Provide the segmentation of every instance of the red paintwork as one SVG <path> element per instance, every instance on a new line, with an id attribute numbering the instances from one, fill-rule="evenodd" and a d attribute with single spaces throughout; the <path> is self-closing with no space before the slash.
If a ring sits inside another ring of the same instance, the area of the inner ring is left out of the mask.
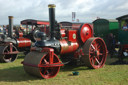
<path id="1" fill-rule="evenodd" d="M 77 30 L 68 30 L 67 34 L 68 40 L 68 41 L 72 42 L 76 42 L 77 34 Z"/>
<path id="2" fill-rule="evenodd" d="M 83 24 L 83 26 L 81 28 L 80 33 L 80 37 L 82 42 L 85 43 L 86 40 L 93 36 L 93 31 L 90 25 L 88 24 Z"/>
<path id="3" fill-rule="evenodd" d="M 89 23 L 89 24 L 93 30 L 93 23 Z"/>
<path id="4" fill-rule="evenodd" d="M 61 37 L 65 37 L 66 36 L 65 29 L 60 29 L 60 31 Z"/>
<path id="5" fill-rule="evenodd" d="M 79 54 L 80 55 L 84 56 L 84 54 L 82 50 L 83 49 L 79 49 L 79 50 L 74 52 L 74 58 L 77 59 L 79 58 Z"/>
<path id="6" fill-rule="evenodd" d="M 51 65 L 56 66 L 63 66 L 63 65 L 60 61 L 56 63 L 54 61 L 54 57 L 55 53 L 54 55 L 54 49 L 53 48 L 49 48 L 45 47 L 44 49 L 43 47 L 41 52 L 48 52 L 49 58 L 49 63 L 48 63 L 51 68 Z M 46 67 L 47 66 L 49 65 L 42 65 Z M 57 56 L 56 55 L 56 57 L 57 57 Z M 41 65 L 40 64 L 40 66 L 41 66 Z"/>
<path id="7" fill-rule="evenodd" d="M 14 51 L 13 50 L 13 47 L 11 42 L 10 44 L 10 52 Z"/>
<path id="8" fill-rule="evenodd" d="M 40 68 L 40 73 L 43 78 L 48 79 L 56 76 L 60 69 L 60 66 L 64 66 L 63 65 L 60 61 L 57 55 L 55 54 L 54 53 L 54 49 L 52 48 L 44 48 L 43 47 L 42 52 L 47 52 L 47 54 L 43 56 L 39 65 L 38 66 L 43 68 Z M 49 69 L 51 70 L 53 71 L 49 71 Z M 47 71 L 47 75 L 46 73 Z M 47 60 L 48 59 L 50 60 Z"/>
<path id="9" fill-rule="evenodd" d="M 19 37 L 23 37 L 23 32 L 19 32 Z"/>
<path id="10" fill-rule="evenodd" d="M 82 24 L 80 22 L 79 24 L 77 23 L 78 24 L 74 23 L 72 25 L 72 29 L 79 29 Z"/>
<path id="11" fill-rule="evenodd" d="M 22 23 L 20 24 L 24 25 L 29 26 L 27 25 L 32 25 L 32 31 L 33 29 L 34 31 L 34 27 L 33 26 L 36 25 L 40 25 L 40 27 L 39 27 L 41 31 L 47 33 L 45 34 L 49 35 L 49 29 L 48 25 L 49 27 L 49 22 L 47 21 L 43 21 L 30 19 L 27 19 L 20 22 Z M 27 28 L 28 28 L 28 27 L 27 26 Z"/>
<path id="12" fill-rule="evenodd" d="M 91 26 L 88 24 L 83 24 L 81 27 L 80 34 L 79 32 L 80 36 L 79 38 L 78 35 L 79 30 L 77 29 L 72 30 L 70 29 L 71 30 L 66 30 L 66 32 L 63 28 L 61 31 L 62 35 L 61 33 L 61 36 L 66 37 L 68 38 L 65 40 L 64 39 L 60 40 L 61 48 L 61 53 L 60 54 L 68 53 L 76 51 L 78 48 L 80 43 L 80 39 L 79 39 L 80 37 L 83 43 L 89 38 L 93 36 L 92 34 L 93 34 Z M 80 26 L 80 24 L 77 25 Z"/>
<path id="13" fill-rule="evenodd" d="M 104 42 L 101 38 L 90 38 L 93 37 L 93 30 L 91 26 L 92 25 L 79 23 L 75 23 L 65 22 L 59 24 L 62 26 L 67 30 L 60 30 L 61 38 L 60 37 L 56 39 L 53 34 L 55 34 L 56 31 L 60 29 L 58 29 L 55 27 L 56 23 L 55 19 L 55 15 L 54 11 L 55 5 L 51 4 L 47 6 L 49 7 L 50 22 L 50 27 L 54 26 L 52 27 L 54 28 L 50 28 L 51 36 L 52 37 L 48 40 L 46 40 L 46 43 L 48 42 L 50 44 L 46 45 L 48 44 L 45 45 L 45 42 L 40 51 L 40 47 L 37 46 L 37 48 L 33 48 L 30 50 L 39 50 L 39 52 L 42 52 L 39 57 L 39 59 L 38 57 L 38 52 L 37 55 L 33 59 L 37 57 L 39 61 L 38 65 L 38 69 L 37 67 L 35 68 L 40 70 L 39 71 L 34 68 L 35 72 L 32 72 L 30 67 L 28 72 L 30 71 L 38 76 L 42 75 L 41 76 L 46 79 L 51 78 L 56 76 L 59 71 L 61 65 L 62 66 L 64 65 L 62 64 L 61 64 L 59 59 L 57 55 L 54 53 L 54 49 L 57 50 L 56 53 L 62 55 L 62 57 L 64 53 L 64 57 L 68 57 L 68 55 L 71 56 L 75 56 L 70 54 L 72 54 L 76 52 L 77 55 L 76 58 L 79 56 L 85 60 L 86 60 L 88 65 L 87 66 L 91 64 L 91 67 L 95 68 L 99 68 L 103 66 L 105 62 L 104 62 L 106 59 L 106 46 Z M 97 61 L 96 58 L 99 60 L 98 65 L 93 62 L 95 62 Z M 26 58 L 30 56 L 31 57 L 34 52 L 32 54 L 27 56 Z M 41 22 L 37 22 L 38 24 L 42 24 Z M 51 29 L 53 29 L 53 32 L 51 32 Z M 58 41 L 58 39 L 60 43 L 54 41 Z M 56 33 L 56 36 L 58 36 L 57 33 Z M 61 53 L 57 53 L 58 51 Z M 33 63 L 34 65 L 34 62 L 30 62 Z M 39 45 L 41 43 L 40 41 Z M 94 48 L 92 46 L 93 44 Z M 47 24 L 46 22 L 45 24 Z M 53 41 L 55 42 L 52 42 Z M 48 47 L 50 48 L 47 48 Z M 37 71 L 37 74 L 36 73 Z"/>
<path id="14" fill-rule="evenodd" d="M 49 22 L 47 21 L 43 21 L 30 19 L 26 19 L 26 20 L 21 21 L 21 24 L 28 25 L 28 24 L 33 25 L 49 25 Z"/>
<path id="15" fill-rule="evenodd" d="M 78 49 L 79 45 L 77 42 L 70 42 L 63 39 L 64 40 L 60 40 L 61 52 L 60 54 L 70 53 L 76 51 Z M 71 44 L 68 44 L 69 43 Z"/>
<path id="16" fill-rule="evenodd" d="M 126 45 L 123 45 L 123 50 L 128 49 L 128 44 L 124 44 Z"/>
<path id="17" fill-rule="evenodd" d="M 21 38 L 23 37 L 17 39 L 18 47 L 27 47 L 31 46 L 31 40 L 26 38 Z"/>
<path id="18" fill-rule="evenodd" d="M 45 53 L 44 54 L 44 56 L 43 54 L 40 60 L 38 65 L 31 64 L 22 62 L 22 64 L 33 67 L 39 68 L 39 72 L 42 77 L 43 78 L 48 79 L 56 76 L 60 69 L 60 65 L 61 66 L 65 65 L 61 63 L 58 57 L 54 52 L 54 49 L 53 48 L 49 48 L 45 47 L 44 49 L 43 47 L 41 52 Z M 36 49 L 35 47 L 33 50 Z"/>
<path id="19" fill-rule="evenodd" d="M 8 50 L 6 53 L 6 51 L 2 53 L 5 55 L 18 54 L 20 52 L 16 50 L 17 49 L 13 50 L 13 44 L 11 43 L 9 43 L 9 48 L 10 49 L 6 48 L 3 50 Z"/>
<path id="20" fill-rule="evenodd" d="M 94 39 L 91 43 L 89 50 L 89 60 L 90 62 L 89 63 L 91 64 L 92 68 L 96 69 L 101 68 L 104 66 L 107 56 L 107 48 L 104 41 L 102 40 L 104 39 L 99 38 L 95 38 L 97 39 Z M 87 54 L 86 52 L 85 54 Z"/>
<path id="21" fill-rule="evenodd" d="M 49 25 L 49 22 L 41 21 L 37 21 L 37 24 L 40 24 Z"/>
<path id="22" fill-rule="evenodd" d="M 40 27 L 42 33 L 43 32 L 45 32 L 48 36 L 49 34 L 49 26 L 48 28 L 45 24 L 44 27 Z"/>

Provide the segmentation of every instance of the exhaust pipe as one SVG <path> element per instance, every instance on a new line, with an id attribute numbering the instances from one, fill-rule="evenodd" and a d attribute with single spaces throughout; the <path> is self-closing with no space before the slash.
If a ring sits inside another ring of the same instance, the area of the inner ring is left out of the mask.
<path id="1" fill-rule="evenodd" d="M 49 16 L 50 28 L 50 35 L 51 39 L 55 40 L 56 39 L 55 36 L 55 7 L 57 7 L 53 4 L 50 4 L 48 5 L 49 9 Z"/>
<path id="2" fill-rule="evenodd" d="M 8 37 L 12 38 L 13 37 L 12 33 L 13 35 L 13 16 L 8 16 L 9 20 L 9 24 L 8 33 Z"/>

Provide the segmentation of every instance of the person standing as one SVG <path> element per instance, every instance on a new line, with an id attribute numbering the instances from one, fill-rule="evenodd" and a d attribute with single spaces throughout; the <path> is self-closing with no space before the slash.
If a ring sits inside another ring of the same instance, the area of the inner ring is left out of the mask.
<path id="1" fill-rule="evenodd" d="M 0 35 L 2 33 L 3 29 L 0 25 Z"/>
<path id="2" fill-rule="evenodd" d="M 3 25 L 3 33 L 6 34 L 6 27 L 7 26 Z"/>
<path id="3" fill-rule="evenodd" d="M 109 33 L 108 36 L 107 41 L 108 39 L 107 45 L 110 56 L 111 57 L 113 57 L 115 50 L 115 46 L 116 42 L 113 34 L 111 33 Z"/>
<path id="4" fill-rule="evenodd" d="M 128 28 L 126 23 L 125 23 L 122 28 L 122 30 L 127 31 L 128 31 Z"/>

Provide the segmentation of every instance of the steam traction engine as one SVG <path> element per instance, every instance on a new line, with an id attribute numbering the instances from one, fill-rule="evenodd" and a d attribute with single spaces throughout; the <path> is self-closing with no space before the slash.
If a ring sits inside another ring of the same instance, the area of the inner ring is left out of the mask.
<path id="1" fill-rule="evenodd" d="M 18 28 L 15 28 L 15 32 L 14 34 L 13 20 L 13 16 L 9 16 L 9 26 L 7 35 L 0 35 L 0 62 L 6 62 L 6 63 L 15 61 L 17 58 L 17 54 L 20 52 L 24 52 L 25 54 L 29 52 L 30 50 L 30 48 L 33 42 L 35 42 L 33 35 L 38 31 L 44 31 L 43 29 L 46 27 L 40 28 L 42 27 L 38 27 L 44 25 L 44 26 L 49 25 L 49 22 L 43 21 L 33 20 L 29 19 L 21 21 L 22 26 L 23 26 L 23 24 L 26 29 L 26 31 L 20 31 L 16 29 Z M 33 28 L 35 27 L 35 29 L 30 29 L 32 30 L 28 29 L 28 26 L 31 26 Z"/>
<path id="2" fill-rule="evenodd" d="M 15 37 L 13 34 L 13 30 L 14 32 L 13 27 L 13 16 L 9 16 L 9 22 L 8 35 L 1 35 L 0 38 L 0 62 L 13 62 L 15 59 L 16 61 L 17 55 L 19 52 L 18 50 L 21 48 L 24 48 L 25 51 L 28 47 L 29 50 L 31 45 L 31 40 L 27 38 L 25 38 L 23 37 L 23 33 L 21 32 L 17 32 L 17 34 Z"/>
<path id="3" fill-rule="evenodd" d="M 58 55 L 60 55 L 60 59 L 61 57 L 63 62 L 64 57 L 72 57 L 75 59 L 79 59 L 80 61 L 85 63 L 85 65 L 91 68 L 97 69 L 98 68 L 102 68 L 105 63 L 107 55 L 107 50 L 106 46 L 104 42 L 101 38 L 97 37 L 93 37 L 93 31 L 90 25 L 88 24 L 81 24 L 81 26 L 75 27 L 75 29 L 74 30 L 72 26 L 72 29 L 61 29 L 59 25 L 56 23 L 55 18 L 55 5 L 50 5 L 48 6 L 49 8 L 50 34 L 50 39 L 47 40 L 46 38 L 46 34 L 43 32 L 37 32 L 35 35 L 37 41 L 36 41 L 35 45 L 36 46 L 31 48 L 31 52 L 27 54 L 23 62 L 24 69 L 27 73 L 40 77 L 48 79 L 56 76 L 60 69 L 61 68 L 59 67 L 64 65 L 59 59 Z M 71 60 L 70 58 L 69 60 Z"/>

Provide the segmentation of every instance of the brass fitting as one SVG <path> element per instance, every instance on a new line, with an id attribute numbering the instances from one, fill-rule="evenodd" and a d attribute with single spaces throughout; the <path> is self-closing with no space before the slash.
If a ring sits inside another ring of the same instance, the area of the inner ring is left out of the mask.
<path id="1" fill-rule="evenodd" d="M 57 6 L 53 4 L 49 4 L 48 7 L 51 8 L 55 8 Z"/>
<path id="2" fill-rule="evenodd" d="M 8 16 L 10 20 L 11 18 L 12 20 L 13 16 L 9 16 Z"/>

